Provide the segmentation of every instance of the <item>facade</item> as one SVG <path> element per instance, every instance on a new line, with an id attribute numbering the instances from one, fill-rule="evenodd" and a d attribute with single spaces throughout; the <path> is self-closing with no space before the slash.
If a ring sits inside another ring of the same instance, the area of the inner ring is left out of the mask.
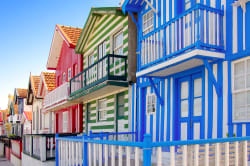
<path id="1" fill-rule="evenodd" d="M 56 78 L 55 82 L 56 88 L 45 96 L 44 102 L 43 106 L 45 111 L 53 112 L 55 118 L 54 123 L 54 129 L 56 133 L 82 133 L 82 106 L 80 102 L 79 104 L 68 102 L 69 90 L 69 82 L 71 78 L 75 76 L 82 71 L 83 67 L 82 62 L 82 54 L 76 54 L 74 50 L 77 41 L 81 33 L 82 29 L 66 26 L 56 25 L 54 34 L 51 46 L 50 54 L 48 58 L 47 65 L 47 69 L 55 70 Z"/>
<path id="2" fill-rule="evenodd" d="M 70 102 L 76 102 L 83 103 L 83 132 L 87 133 L 91 131 L 94 133 L 105 132 L 127 132 L 129 129 L 129 91 L 129 82 L 133 82 L 136 69 L 136 59 L 132 60 L 133 56 L 132 49 L 136 49 L 135 45 L 129 48 L 130 44 L 127 36 L 131 35 L 131 41 L 132 40 L 136 41 L 136 29 L 133 37 L 131 34 L 133 31 L 129 32 L 129 26 L 135 26 L 131 19 L 123 15 L 120 9 L 115 7 L 111 8 L 92 8 L 81 35 L 78 41 L 75 49 L 77 53 L 83 54 L 83 71 L 79 74 L 71 79 L 70 84 Z M 129 67 L 128 65 L 128 61 L 133 61 Z"/>
<path id="3" fill-rule="evenodd" d="M 32 111 L 24 111 L 21 121 L 21 122 L 23 129 L 23 135 L 28 134 L 32 134 Z"/>
<path id="4" fill-rule="evenodd" d="M 153 141 L 164 141 L 198 139 L 202 139 L 249 136 L 249 127 L 250 113 L 247 107 L 248 102 L 246 97 L 247 93 L 247 71 L 249 55 L 249 34 L 246 30 L 249 26 L 250 3 L 244 0 L 232 1 L 198 0 L 200 1 L 158 0 L 147 1 L 125 0 L 122 7 L 124 12 L 129 12 L 134 18 L 137 14 L 138 21 L 134 19 L 139 28 L 138 29 L 137 51 L 138 63 L 136 76 L 137 78 L 137 83 L 134 87 L 135 91 L 133 98 L 137 99 L 134 109 L 133 130 L 139 132 L 138 137 L 139 141 L 143 139 L 143 135 L 147 133 L 152 135 Z"/>

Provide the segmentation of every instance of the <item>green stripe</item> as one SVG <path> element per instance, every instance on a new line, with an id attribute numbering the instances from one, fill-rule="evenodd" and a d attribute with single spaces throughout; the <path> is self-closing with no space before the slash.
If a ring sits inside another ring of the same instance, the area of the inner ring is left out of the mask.
<path id="1" fill-rule="evenodd" d="M 94 43 L 90 45 L 87 49 L 88 50 L 94 46 L 97 42 L 101 41 L 102 38 L 109 32 L 116 27 L 119 23 L 123 21 L 124 17 L 121 18 L 112 26 L 104 32 L 103 33 L 100 37 L 96 39 Z"/>
<path id="2" fill-rule="evenodd" d="M 127 52 L 128 50 L 128 46 L 123 49 L 123 53 Z"/>
<path id="3" fill-rule="evenodd" d="M 128 19 L 123 25 L 123 27 L 126 27 L 128 24 Z"/>
<path id="4" fill-rule="evenodd" d="M 128 38 L 127 38 L 123 40 L 123 44 L 129 43 L 128 42 Z"/>
<path id="5" fill-rule="evenodd" d="M 107 104 L 107 107 L 114 106 L 114 102 L 111 102 Z"/>
<path id="6" fill-rule="evenodd" d="M 128 124 L 124 124 L 124 128 L 128 128 Z"/>
<path id="7" fill-rule="evenodd" d="M 110 110 L 105 113 L 109 114 L 113 114 L 114 112 L 114 110 Z"/>
<path id="8" fill-rule="evenodd" d="M 96 30 L 108 19 L 110 15 L 107 15 L 102 17 L 106 17 L 100 22 L 99 22 L 97 26 L 96 26 L 94 30 Z"/>
<path id="9" fill-rule="evenodd" d="M 92 126 L 91 128 L 92 130 L 99 129 L 113 129 L 114 127 L 114 125 L 108 125 L 104 126 Z"/>
<path id="10" fill-rule="evenodd" d="M 107 97 L 107 100 L 115 98 L 114 97 L 114 95 L 111 95 Z"/>

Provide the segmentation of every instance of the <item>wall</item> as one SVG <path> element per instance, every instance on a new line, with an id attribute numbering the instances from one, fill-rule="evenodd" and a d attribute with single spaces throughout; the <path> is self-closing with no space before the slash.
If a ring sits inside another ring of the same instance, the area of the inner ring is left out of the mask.
<path id="1" fill-rule="evenodd" d="M 42 99 L 38 99 L 34 98 L 32 108 L 32 133 L 34 134 L 38 134 L 40 130 L 40 125 L 39 127 L 40 122 L 39 117 L 39 112 L 42 107 Z"/>
<path id="2" fill-rule="evenodd" d="M 31 157 L 23 153 L 22 154 L 22 165 L 25 166 L 54 166 L 55 164 L 55 160 L 51 160 L 43 162 L 34 158 Z"/>

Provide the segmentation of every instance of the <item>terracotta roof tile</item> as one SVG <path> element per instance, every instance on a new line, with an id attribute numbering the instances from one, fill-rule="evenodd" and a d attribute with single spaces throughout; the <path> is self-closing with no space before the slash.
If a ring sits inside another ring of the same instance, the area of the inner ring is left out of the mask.
<path id="1" fill-rule="evenodd" d="M 23 98 L 27 98 L 27 89 L 25 89 L 17 88 L 17 96 Z"/>
<path id="2" fill-rule="evenodd" d="M 31 76 L 31 85 L 34 92 L 34 95 L 37 96 L 37 92 L 39 87 L 40 80 L 40 76 Z"/>
<path id="3" fill-rule="evenodd" d="M 57 26 L 61 31 L 65 37 L 68 42 L 73 45 L 76 46 L 78 40 L 81 34 L 82 30 L 81 28 L 77 28 L 68 26 L 60 25 L 57 24 Z"/>
<path id="4" fill-rule="evenodd" d="M 24 111 L 25 116 L 27 120 L 31 121 L 32 119 L 32 111 Z"/>
<path id="5" fill-rule="evenodd" d="M 48 89 L 48 91 L 53 91 L 51 90 L 55 89 L 56 77 L 55 73 L 47 72 L 42 72 L 46 86 Z"/>

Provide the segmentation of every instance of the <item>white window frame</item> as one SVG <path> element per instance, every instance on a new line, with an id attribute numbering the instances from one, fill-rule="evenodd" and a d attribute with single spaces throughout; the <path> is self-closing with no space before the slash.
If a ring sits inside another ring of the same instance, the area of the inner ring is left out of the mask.
<path id="1" fill-rule="evenodd" d="M 235 102 L 234 98 L 236 94 L 242 93 L 246 93 L 246 96 L 248 91 L 249 93 L 250 91 L 250 86 L 248 89 L 247 86 L 247 75 L 250 75 L 250 71 L 248 74 L 247 71 L 247 61 L 250 61 L 250 55 L 249 57 L 243 58 L 232 62 L 232 69 L 231 73 L 232 77 L 232 109 L 232 122 L 239 123 L 246 122 L 250 122 L 250 118 L 248 117 L 246 117 L 246 119 L 239 120 L 241 119 L 236 119 L 235 114 L 235 106 L 234 102 Z M 235 83 L 234 81 L 236 80 L 235 71 L 235 65 L 243 62 L 244 62 L 244 66 L 245 72 L 239 76 L 244 76 L 244 84 L 245 84 L 244 88 L 236 90 L 235 87 Z M 245 98 L 246 102 L 244 106 L 240 106 L 243 107 L 245 107 L 245 112 L 247 115 L 248 112 L 247 107 L 250 107 L 250 104 L 247 103 L 247 96 Z"/>
<path id="2" fill-rule="evenodd" d="M 114 49 L 113 47 L 114 54 L 121 55 L 123 55 L 123 31 L 120 31 L 114 35 L 113 40 L 114 41 L 113 43 Z M 116 38 L 121 35 L 122 37 L 122 43 L 120 45 L 116 45 Z M 122 47 L 122 54 L 118 53 L 117 54 L 117 50 L 119 52 L 119 51 Z"/>
<path id="3" fill-rule="evenodd" d="M 68 68 L 68 81 L 70 81 L 72 74 L 71 68 Z"/>
<path id="4" fill-rule="evenodd" d="M 107 120 L 107 99 L 99 99 L 98 102 L 98 116 L 97 114 L 98 118 L 98 121 L 103 121 Z M 105 107 L 104 108 L 100 108 L 100 106 L 99 102 L 102 102 L 100 101 L 105 102 Z M 100 113 L 103 113 L 104 115 L 104 117 L 102 118 L 100 118 Z"/>
<path id="5" fill-rule="evenodd" d="M 154 93 L 150 93 L 146 95 L 146 112 L 148 115 L 153 114 L 155 114 L 157 110 L 157 98 L 155 94 Z M 152 110 L 154 104 L 155 108 L 155 111 Z M 151 105 L 151 109 L 150 111 L 148 105 Z M 153 98 L 155 98 L 155 103 L 153 103 Z M 150 97 L 151 101 L 148 102 L 148 101 Z"/>
<path id="6" fill-rule="evenodd" d="M 61 114 L 63 114 L 63 127 L 62 125 L 63 129 L 63 133 L 68 132 L 68 111 L 65 111 Z"/>
<path id="7" fill-rule="evenodd" d="M 97 49 L 98 49 L 97 53 L 98 51 L 98 60 L 102 59 L 105 55 L 106 57 L 106 41 L 103 41 L 103 42 L 99 44 Z M 102 49 L 100 52 L 100 47 Z"/>
<path id="8" fill-rule="evenodd" d="M 153 10 L 150 10 L 144 14 L 143 17 L 143 21 L 142 19 L 143 23 L 142 26 L 143 24 L 143 33 L 144 35 L 150 32 L 154 29 L 154 14 Z M 152 18 L 152 24 L 148 26 L 149 25 L 147 25 L 151 18 Z M 152 12 L 152 17 L 149 17 L 149 14 L 150 16 Z M 147 26 L 144 26 L 145 25 Z"/>

